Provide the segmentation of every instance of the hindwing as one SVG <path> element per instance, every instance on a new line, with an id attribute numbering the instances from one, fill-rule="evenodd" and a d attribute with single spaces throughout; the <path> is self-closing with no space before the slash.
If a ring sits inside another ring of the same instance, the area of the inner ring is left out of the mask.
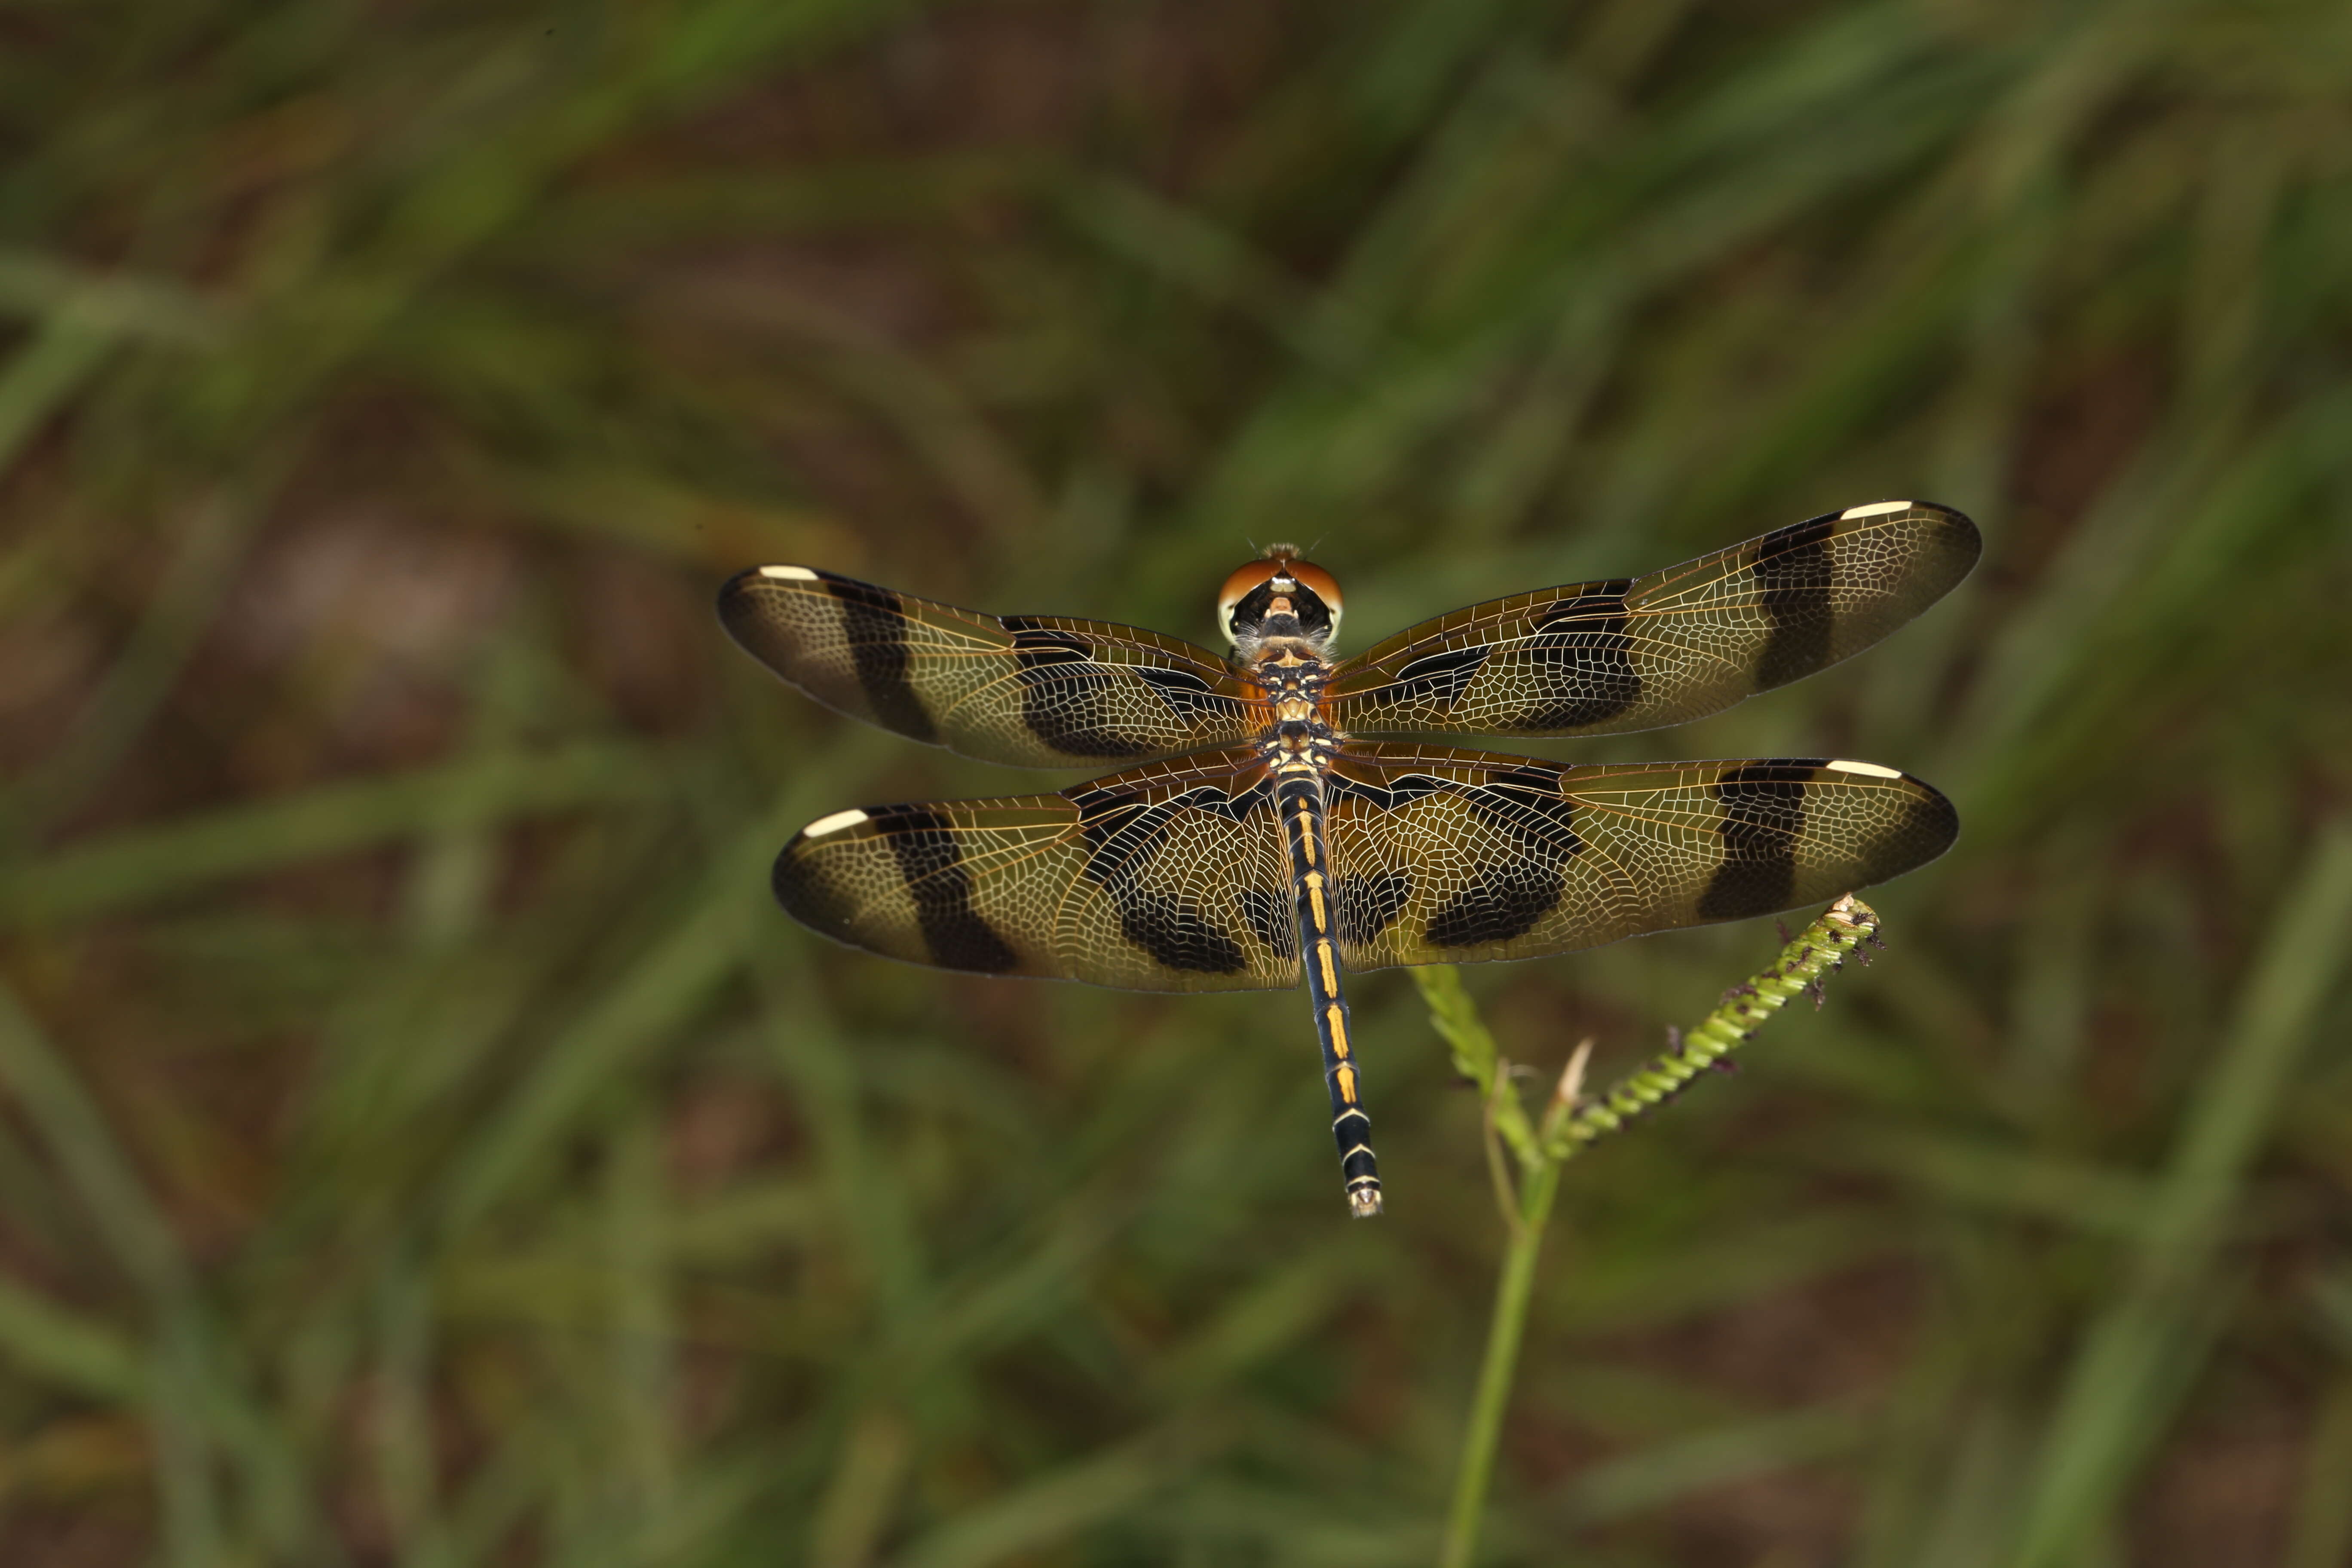
<path id="1" fill-rule="evenodd" d="M 1929 784 L 1879 765 L 1819 758 L 1580 766 L 1455 750 L 1382 745 L 1352 747 L 1327 779 L 1327 816 L 1343 961 L 1352 969 L 1526 958 L 1590 947 L 1635 935 L 1777 912 L 1898 876 L 1938 857 L 1957 837 L 1957 814 Z"/>
<path id="2" fill-rule="evenodd" d="M 810 825 L 787 844 L 774 865 L 774 892 L 789 913 L 821 933 L 874 952 L 915 963 L 994 974 L 1066 979 L 1140 990 L 1192 991 L 1285 988 L 1299 981 L 1289 883 L 1269 781 L 1255 752 L 1244 748 L 1121 773 L 1053 795 L 867 807 L 834 814 Z"/>

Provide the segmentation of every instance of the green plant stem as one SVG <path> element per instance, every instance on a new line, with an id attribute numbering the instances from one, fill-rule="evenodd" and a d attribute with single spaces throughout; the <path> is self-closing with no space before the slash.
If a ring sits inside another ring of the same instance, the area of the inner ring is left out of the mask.
<path id="1" fill-rule="evenodd" d="M 1545 1227 L 1559 1185 L 1562 1161 L 1546 1160 L 1523 1181 L 1502 1268 L 1479 1378 L 1460 1458 L 1441 1561 L 1444 1568 L 1470 1568 L 1474 1559 L 1525 1327 Z"/>
<path id="2" fill-rule="evenodd" d="M 1530 1122 L 1512 1084 L 1511 1070 L 1452 967 L 1413 971 L 1437 1031 L 1451 1045 L 1455 1067 L 1477 1084 L 1486 1102 L 1488 1135 L 1509 1148 L 1520 1170 L 1516 1194 L 1497 1193 L 1509 1233 L 1480 1374 L 1457 1466 L 1456 1481 L 1440 1559 L 1441 1568 L 1473 1568 L 1544 1236 L 1564 1164 L 1593 1140 L 1619 1130 L 1664 1101 L 1746 1040 L 1790 998 L 1814 987 L 1875 932 L 1876 913 L 1847 894 L 1784 948 L 1774 963 L 1726 994 L 1723 1004 L 1653 1060 L 1586 1103 L 1580 1093 L 1589 1041 L 1573 1055 L 1538 1127 Z"/>

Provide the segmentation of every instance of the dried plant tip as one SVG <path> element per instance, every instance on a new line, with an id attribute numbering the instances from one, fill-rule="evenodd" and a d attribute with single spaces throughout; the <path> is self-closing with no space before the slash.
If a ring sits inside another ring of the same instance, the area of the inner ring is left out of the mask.
<path id="1" fill-rule="evenodd" d="M 1576 1047 L 1563 1069 L 1553 1097 L 1556 1104 L 1571 1108 L 1580 1100 L 1583 1081 L 1595 1041 L 1592 1037 L 1588 1036 Z"/>

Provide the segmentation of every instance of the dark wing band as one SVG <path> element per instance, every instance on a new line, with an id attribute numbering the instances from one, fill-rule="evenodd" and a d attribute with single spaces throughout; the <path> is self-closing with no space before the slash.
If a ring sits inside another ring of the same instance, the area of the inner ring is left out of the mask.
<path id="1" fill-rule="evenodd" d="M 1067 979 L 1139 990 L 1194 991 L 1286 988 L 1299 982 L 1291 897 L 1270 782 L 1252 751 L 1240 750 L 1110 775 L 1055 795 L 869 807 L 836 813 L 810 825 L 786 845 L 774 865 L 774 892 L 787 911 L 818 932 L 887 957 L 983 973 Z"/>
<path id="2" fill-rule="evenodd" d="M 827 706 L 915 739 L 988 762 L 1033 766 L 1064 766 L 1165 756 L 1241 742 L 1255 728 L 1252 709 L 1225 663 L 1203 648 L 1132 626 L 1058 617 L 990 616 L 898 594 L 892 590 L 801 566 L 765 566 L 740 573 L 720 590 L 719 614 L 733 639 L 770 668 Z"/>
<path id="3" fill-rule="evenodd" d="M 1947 799 L 1925 783 L 1875 764 L 1815 758 L 1569 767 L 1541 760 L 1384 744 L 1351 748 L 1327 782 L 1328 830 L 1343 958 L 1349 968 L 1518 959 L 1591 947 L 1639 934 L 1767 914 L 1814 902 L 1909 871 L 1940 855 L 1957 837 L 1957 816 Z"/>
<path id="4" fill-rule="evenodd" d="M 1815 518 L 1645 577 L 1570 584 L 1469 606 L 1410 629 L 1341 664 L 1329 689 L 1327 707 L 1337 728 L 1355 733 L 1477 732 L 1526 736 L 1630 731 L 1685 722 L 1814 672 L 1867 647 L 1923 611 L 1966 575 L 1981 551 L 1976 526 L 1961 513 L 1928 502 L 1887 501 Z"/>

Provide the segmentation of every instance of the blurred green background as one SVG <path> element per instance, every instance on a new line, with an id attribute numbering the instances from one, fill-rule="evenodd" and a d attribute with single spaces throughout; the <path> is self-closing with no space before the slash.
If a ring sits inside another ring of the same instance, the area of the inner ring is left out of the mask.
<path id="1" fill-rule="evenodd" d="M 824 945 L 768 902 L 768 859 L 800 822 L 855 802 L 1061 786 L 856 730 L 770 679 L 722 637 L 710 595 L 743 564 L 806 561 L 962 605 L 1132 620 L 1203 641 L 1221 576 L 1268 539 L 1297 539 L 1348 584 L 1352 646 L 1474 597 L 1658 566 L 1830 509 L 1920 494 L 1978 517 L 1987 559 L 1945 605 L 1856 662 L 1685 731 L 1531 749 L 1570 759 L 1834 754 L 1900 764 L 1955 796 L 1964 837 L 1949 858 L 1877 894 L 1891 947 L 1668 1113 L 1571 1166 L 1532 1322 L 1488 1540 L 1496 1564 L 2338 1568 L 2352 1558 L 2352 854 L 2341 834 L 2352 770 L 2352 9 L 2337 5 L 1398 0 L 990 3 L 32 0 L 0 18 L 0 1561 L 24 1564 L 1402 1565 L 1432 1558 L 1499 1250 L 1477 1123 L 1402 974 L 1354 986 L 1391 1215 L 1346 1220 L 1304 1006 L 1293 996 L 1162 997 L 937 976 Z M 1470 974 L 1507 1050 L 1549 1071 L 1589 1032 L 1612 1077 L 1778 945 L 1760 921 Z"/>

